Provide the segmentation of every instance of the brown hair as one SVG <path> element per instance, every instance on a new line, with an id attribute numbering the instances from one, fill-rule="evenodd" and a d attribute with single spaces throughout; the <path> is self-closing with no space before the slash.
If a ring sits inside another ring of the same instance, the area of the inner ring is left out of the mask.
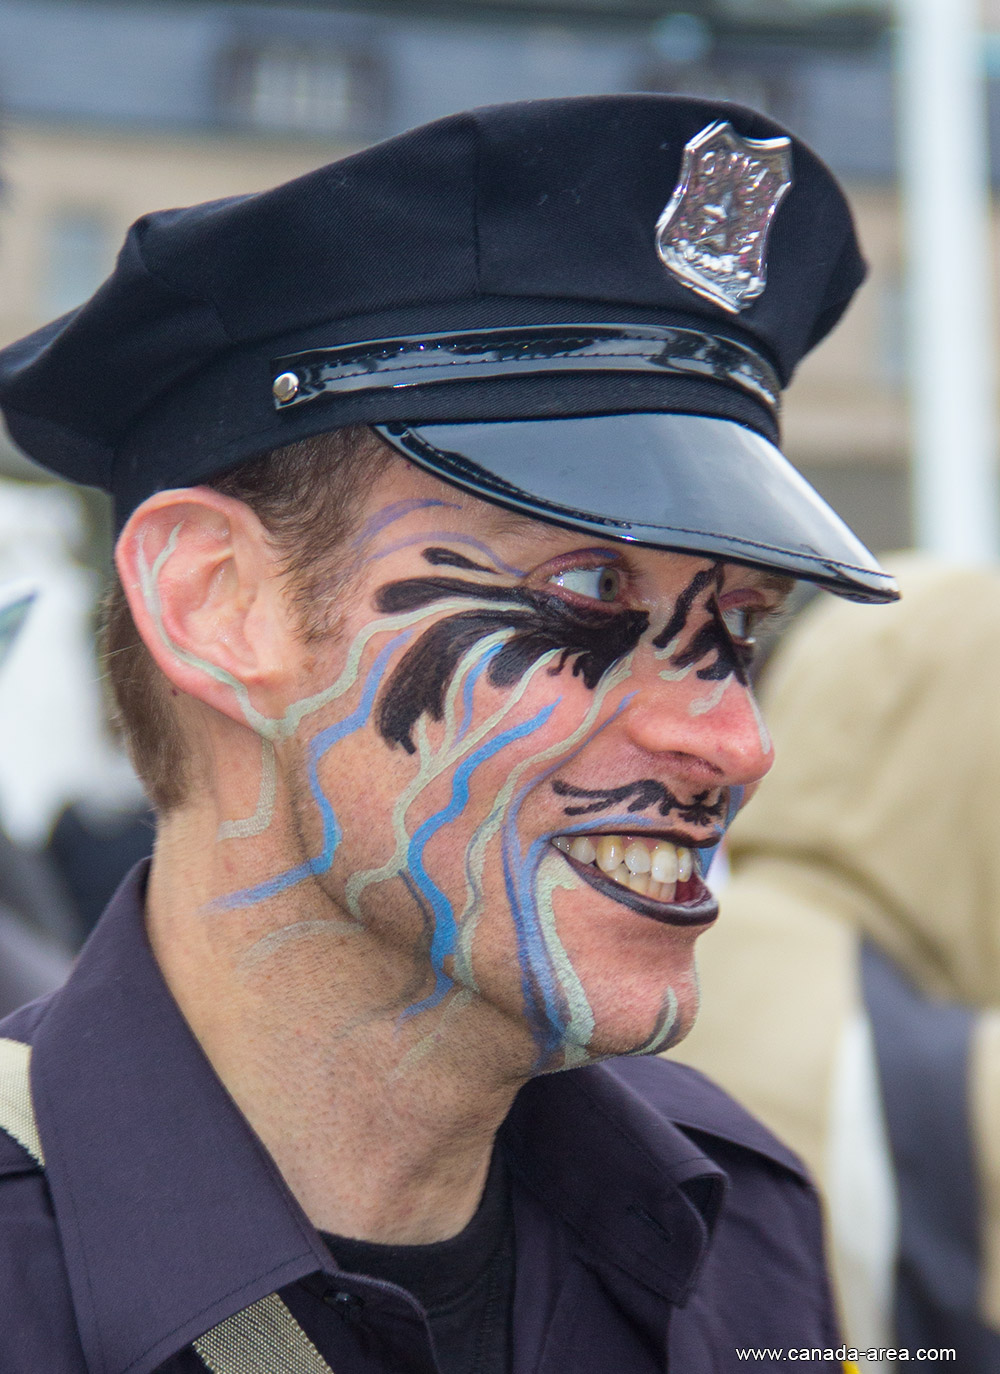
<path id="1" fill-rule="evenodd" d="M 289 578 L 296 627 L 306 641 L 317 639 L 331 630 L 335 599 L 349 569 L 338 548 L 354 527 L 362 497 L 381 474 L 394 454 L 367 426 L 352 426 L 276 449 L 206 483 L 216 491 L 246 503 L 262 522 Z M 170 687 L 139 634 L 120 581 L 115 574 L 102 608 L 101 653 L 115 708 L 115 717 L 135 768 L 155 808 L 163 814 L 185 801 L 190 784 L 190 765 L 187 744 L 171 700 Z"/>

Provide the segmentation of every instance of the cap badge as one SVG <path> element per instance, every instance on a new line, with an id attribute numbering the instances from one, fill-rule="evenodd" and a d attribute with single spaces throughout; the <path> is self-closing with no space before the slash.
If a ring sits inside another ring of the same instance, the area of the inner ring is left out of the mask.
<path id="1" fill-rule="evenodd" d="M 775 214 L 792 184 L 791 140 L 787 136 L 761 141 L 741 137 L 728 121 L 717 121 L 706 127 L 685 145 L 679 183 L 656 224 L 655 246 L 661 261 L 686 287 L 734 314 L 748 307 L 765 290 L 768 240 Z"/>

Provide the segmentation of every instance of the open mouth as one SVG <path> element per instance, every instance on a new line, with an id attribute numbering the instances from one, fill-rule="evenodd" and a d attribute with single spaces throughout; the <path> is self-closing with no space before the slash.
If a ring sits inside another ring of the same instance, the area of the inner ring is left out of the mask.
<path id="1" fill-rule="evenodd" d="M 554 837 L 551 842 L 585 881 L 597 890 L 637 912 L 666 923 L 685 926 L 709 924 L 718 914 L 718 902 L 699 875 L 692 850 L 659 837 L 613 833 Z"/>

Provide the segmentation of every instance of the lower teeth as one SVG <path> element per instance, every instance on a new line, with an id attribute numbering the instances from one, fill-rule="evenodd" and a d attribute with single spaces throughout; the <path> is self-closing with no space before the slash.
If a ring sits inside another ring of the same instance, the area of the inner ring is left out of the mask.
<path id="1" fill-rule="evenodd" d="M 649 874 L 633 874 L 623 865 L 608 876 L 614 881 L 632 891 L 659 901 L 670 902 L 675 898 L 677 885 L 672 883 L 659 883 L 650 878 Z"/>

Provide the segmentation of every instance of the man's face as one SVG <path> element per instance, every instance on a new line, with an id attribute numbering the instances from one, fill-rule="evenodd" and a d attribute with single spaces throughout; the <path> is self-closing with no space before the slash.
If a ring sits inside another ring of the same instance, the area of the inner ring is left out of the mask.
<path id="1" fill-rule="evenodd" d="M 685 1033 L 697 1005 L 692 946 L 716 913 L 701 874 L 732 815 L 771 763 L 771 747 L 745 680 L 750 627 L 780 604 L 786 586 L 767 575 L 708 558 L 651 551 L 522 518 L 479 501 L 400 461 L 371 491 L 349 550 L 354 562 L 334 634 L 303 649 L 277 749 L 278 776 L 287 781 L 298 851 L 289 867 L 221 897 L 217 907 L 233 910 L 290 898 L 300 884 L 318 884 L 332 910 L 364 930 L 408 973 L 391 992 L 405 1020 L 483 1001 L 532 1033 L 538 1069 L 558 1068 L 611 1054 L 659 1050 Z"/>

